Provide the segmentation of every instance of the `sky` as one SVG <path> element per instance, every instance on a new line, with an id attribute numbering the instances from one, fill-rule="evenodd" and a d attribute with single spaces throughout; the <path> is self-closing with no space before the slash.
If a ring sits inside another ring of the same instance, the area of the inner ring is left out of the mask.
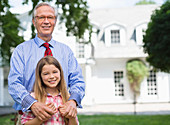
<path id="1" fill-rule="evenodd" d="M 87 0 L 88 4 L 91 10 L 92 9 L 108 8 L 115 8 L 122 7 L 133 6 L 138 2 L 142 0 Z M 16 13 L 20 14 L 28 11 L 31 10 L 32 6 L 31 2 L 29 2 L 29 5 L 22 5 L 22 1 L 24 0 L 9 0 L 9 4 L 13 7 L 10 10 L 14 13 Z M 158 4 L 160 5 L 164 3 L 165 0 L 152 0 L 154 1 Z"/>

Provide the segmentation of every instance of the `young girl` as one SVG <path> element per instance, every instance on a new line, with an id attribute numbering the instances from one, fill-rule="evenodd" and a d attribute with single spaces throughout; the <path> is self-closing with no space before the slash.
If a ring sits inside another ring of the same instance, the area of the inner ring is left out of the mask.
<path id="1" fill-rule="evenodd" d="M 63 71 L 60 64 L 59 63 L 54 57 L 50 56 L 45 56 L 47 57 L 43 57 L 38 63 L 36 69 L 36 77 L 34 87 L 34 92 L 31 93 L 31 94 L 34 98 L 40 102 L 47 104 L 48 108 L 49 107 L 56 112 L 48 121 L 44 122 L 35 117 L 32 112 L 24 112 L 22 116 L 21 117 L 21 123 L 25 125 L 41 125 L 39 124 L 46 125 L 77 125 L 79 124 L 77 118 L 78 117 L 72 118 L 67 118 L 62 116 L 60 112 L 62 112 L 66 109 L 62 106 L 61 107 L 63 108 L 60 108 L 60 105 L 62 105 L 67 101 L 69 97 L 69 94 L 67 90 L 66 85 L 64 78 Z"/>

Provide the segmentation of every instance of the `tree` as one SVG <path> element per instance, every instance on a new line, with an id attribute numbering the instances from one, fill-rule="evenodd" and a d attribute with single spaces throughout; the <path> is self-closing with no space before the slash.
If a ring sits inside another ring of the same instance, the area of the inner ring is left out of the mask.
<path id="1" fill-rule="evenodd" d="M 146 65 L 141 60 L 135 59 L 133 60 L 128 61 L 126 65 L 127 75 L 128 80 L 130 84 L 130 86 L 132 90 L 134 93 L 134 108 L 136 103 L 136 97 L 140 92 L 140 87 L 141 83 L 146 76 L 148 76 L 148 69 Z M 136 108 L 135 108 L 134 113 L 135 115 L 136 113 Z"/>
<path id="2" fill-rule="evenodd" d="M 142 0 L 137 3 L 135 4 L 137 5 L 141 5 L 152 4 L 156 4 L 154 1 L 150 0 L 149 1 L 145 0 Z"/>
<path id="3" fill-rule="evenodd" d="M 139 94 L 140 92 L 140 85 L 143 80 L 148 74 L 148 69 L 146 65 L 141 60 L 135 59 L 133 60 L 128 61 L 126 65 L 127 75 L 128 80 L 132 89 L 134 93 Z"/>
<path id="4" fill-rule="evenodd" d="M 144 46 L 144 52 L 149 54 L 148 55 L 147 60 L 155 69 L 166 72 L 170 72 L 170 2 L 169 0 L 161 6 L 160 9 L 155 10 L 153 14 L 151 15 L 151 19 L 148 25 L 148 27 L 145 33 L 143 41 L 144 43 L 143 48 Z"/>
<path id="5" fill-rule="evenodd" d="M 8 65 L 10 61 L 10 58 L 12 53 L 12 49 L 18 45 L 20 43 L 24 41 L 22 37 L 18 35 L 19 30 L 21 27 L 19 26 L 20 22 L 19 21 L 16 17 L 17 16 L 13 14 L 9 11 L 10 5 L 8 4 L 8 0 L 1 0 L 0 3 L 0 35 L 1 39 L 0 48 L 0 52 L 2 59 L 2 65 Z"/>
<path id="6" fill-rule="evenodd" d="M 60 22 L 64 22 L 67 29 L 67 34 L 68 36 L 72 35 L 76 36 L 77 40 L 81 40 L 80 39 L 84 40 L 84 34 L 86 30 L 89 31 L 89 41 L 85 41 L 83 42 L 89 43 L 91 39 L 92 26 L 91 26 L 89 21 L 88 16 L 89 13 L 87 4 L 86 0 L 55 0 L 55 2 L 55 3 L 58 7 L 58 10 L 62 10 L 62 12 L 58 11 L 60 13 L 58 13 L 60 18 Z M 48 1 L 46 2 L 54 1 L 54 0 L 32 0 L 33 7 L 29 14 L 31 14 L 33 10 L 38 3 L 40 1 L 44 1 L 42 2 Z M 33 25 L 32 27 L 32 38 L 35 35 Z M 28 0 L 26 0 L 22 3 L 24 4 L 28 4 Z"/>

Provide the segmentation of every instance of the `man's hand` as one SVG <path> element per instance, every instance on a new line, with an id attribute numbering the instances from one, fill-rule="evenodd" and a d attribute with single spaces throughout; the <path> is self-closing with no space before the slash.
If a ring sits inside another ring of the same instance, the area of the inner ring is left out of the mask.
<path id="1" fill-rule="evenodd" d="M 76 102 L 74 100 L 70 100 L 68 101 L 63 105 L 59 106 L 59 110 L 63 117 L 64 116 L 67 118 L 75 118 L 77 115 L 77 111 Z"/>
<path id="2" fill-rule="evenodd" d="M 56 112 L 54 111 L 46 105 L 44 103 L 38 102 L 37 102 L 33 103 L 33 105 L 31 106 L 31 110 L 36 117 L 40 120 L 43 121 L 47 121 L 50 117 L 51 119 L 51 116 Z"/>

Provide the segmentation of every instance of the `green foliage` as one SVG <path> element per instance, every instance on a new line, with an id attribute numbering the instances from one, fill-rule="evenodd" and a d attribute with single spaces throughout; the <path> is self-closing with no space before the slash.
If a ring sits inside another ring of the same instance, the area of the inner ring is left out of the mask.
<path id="1" fill-rule="evenodd" d="M 16 17 L 16 15 L 12 14 L 9 10 L 10 5 L 9 7 L 8 2 L 9 1 L 3 0 L 5 1 L 1 1 L 0 4 L 1 11 L 0 12 L 0 34 L 1 40 L 0 49 L 0 53 L 2 57 L 2 65 L 9 65 L 10 59 L 12 53 L 12 49 L 14 48 L 20 43 L 24 41 L 22 37 L 18 35 L 19 30 L 21 27 L 19 26 L 20 22 L 19 21 Z"/>
<path id="2" fill-rule="evenodd" d="M 148 68 L 146 66 L 142 61 L 138 60 L 131 60 L 129 61 L 128 61 L 126 65 L 127 75 L 128 80 L 132 89 L 135 93 L 139 93 L 140 91 L 140 85 L 143 80 L 147 75 L 148 77 Z"/>
<path id="3" fill-rule="evenodd" d="M 87 4 L 86 0 L 56 0 L 55 4 L 59 7 L 57 8 L 62 10 L 62 12 L 60 13 L 58 13 L 60 18 L 60 22 L 64 22 L 67 29 L 67 34 L 68 36 L 73 35 L 77 37 L 77 39 L 82 39 L 84 38 L 84 34 L 87 29 L 89 32 L 89 41 L 85 41 L 88 43 L 90 42 L 91 38 L 92 26 L 91 26 L 89 21 L 88 16 L 89 13 Z M 55 0 L 32 0 L 33 6 L 34 9 L 36 5 L 37 5 L 39 1 L 48 2 L 53 1 Z M 32 27 L 32 37 L 34 37 L 35 33 L 34 34 L 34 30 Z M 29 3 L 28 2 L 28 0 L 26 0 L 22 3 L 25 4 Z M 33 9 L 30 11 L 30 15 L 32 13 Z"/>
<path id="4" fill-rule="evenodd" d="M 67 31 L 67 35 L 73 35 L 78 37 L 79 38 L 83 38 L 83 37 L 85 30 L 90 30 L 90 24 L 88 18 L 89 11 L 87 10 L 88 6 L 87 7 L 87 2 L 83 0 L 76 0 L 68 1 L 70 0 L 65 0 L 65 2 L 61 2 L 57 1 L 56 3 L 57 5 L 61 5 L 63 7 L 61 7 L 63 11 L 60 18 L 62 23 L 64 21 L 66 23 Z"/>
<path id="5" fill-rule="evenodd" d="M 0 3 L 0 15 L 4 12 L 6 11 L 4 10 L 7 6 L 9 9 L 10 5 L 8 4 L 8 0 L 1 0 Z"/>
<path id="6" fill-rule="evenodd" d="M 141 5 L 152 4 L 156 4 L 154 1 L 150 0 L 149 1 L 145 0 L 142 0 L 137 3 L 135 4 L 137 5 Z"/>
<path id="7" fill-rule="evenodd" d="M 170 72 L 170 1 L 167 1 L 167 2 L 163 4 L 160 8 L 160 9 L 155 10 L 151 17 L 151 19 L 148 25 L 148 27 L 144 36 L 143 43 L 144 41 L 144 49 L 145 53 L 148 53 L 147 61 L 156 69 L 162 71 L 166 72 Z"/>

